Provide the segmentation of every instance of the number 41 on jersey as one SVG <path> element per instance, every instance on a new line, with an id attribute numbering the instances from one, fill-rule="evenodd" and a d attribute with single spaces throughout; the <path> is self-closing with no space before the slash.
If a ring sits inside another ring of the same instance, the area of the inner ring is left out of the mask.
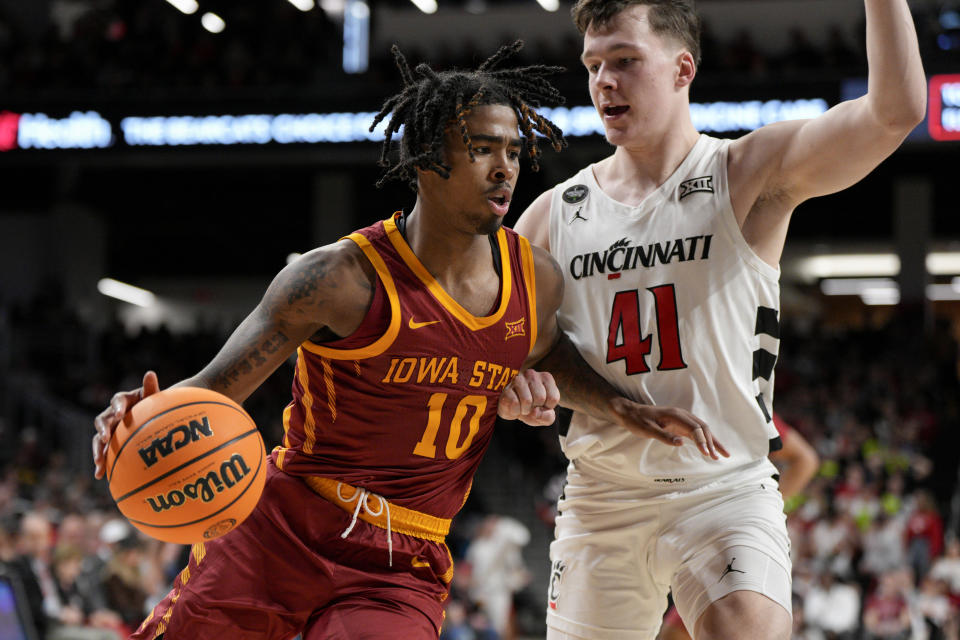
<path id="1" fill-rule="evenodd" d="M 682 369 L 688 367 L 683 359 L 679 333 L 675 289 L 672 283 L 646 289 L 643 294 L 637 289 L 621 291 L 615 294 L 609 326 L 607 356 L 607 364 L 625 360 L 627 374 L 632 375 L 649 372 L 646 357 L 651 351 L 652 333 L 642 337 L 640 324 L 639 297 L 648 293 L 654 297 L 660 358 L 657 371 Z"/>

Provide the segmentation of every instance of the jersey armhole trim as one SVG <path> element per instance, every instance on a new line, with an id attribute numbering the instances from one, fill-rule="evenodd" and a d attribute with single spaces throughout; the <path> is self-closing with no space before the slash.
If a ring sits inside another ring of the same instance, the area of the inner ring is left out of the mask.
<path id="1" fill-rule="evenodd" d="M 518 235 L 517 237 L 520 245 L 521 263 L 521 269 L 523 274 L 530 312 L 530 344 L 528 355 L 532 352 L 536 343 L 538 331 L 537 298 L 536 279 L 534 261 L 532 249 L 529 242 L 525 237 Z"/>
<path id="2" fill-rule="evenodd" d="M 379 356 L 390 347 L 396 338 L 401 328 L 401 308 L 396 286 L 384 261 L 368 239 L 361 234 L 355 232 L 346 237 L 357 244 L 374 267 L 377 274 L 383 283 L 391 309 L 391 318 L 387 329 L 381 337 L 371 344 L 357 349 L 339 349 L 327 347 L 306 341 L 300 345 L 309 352 L 331 359 L 344 360 L 358 360 Z"/>

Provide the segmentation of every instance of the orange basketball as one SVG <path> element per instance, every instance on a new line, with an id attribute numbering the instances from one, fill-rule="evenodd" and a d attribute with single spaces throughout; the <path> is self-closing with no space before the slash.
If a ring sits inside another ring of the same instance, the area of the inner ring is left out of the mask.
<path id="1" fill-rule="evenodd" d="M 164 541 L 187 544 L 213 539 L 235 528 L 252 512 L 262 493 L 266 476 L 266 454 L 263 440 L 252 419 L 236 402 L 207 388 L 171 388 L 149 396 L 135 405 L 118 426 L 108 447 L 106 473 L 111 493 L 123 515 L 137 528 L 153 537 Z"/>

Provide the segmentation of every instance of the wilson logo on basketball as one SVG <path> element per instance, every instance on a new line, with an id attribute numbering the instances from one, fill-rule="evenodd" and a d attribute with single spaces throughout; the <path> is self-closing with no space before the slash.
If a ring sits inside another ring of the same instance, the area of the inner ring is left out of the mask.
<path id="1" fill-rule="evenodd" d="M 234 454 L 220 465 L 219 471 L 213 470 L 197 480 L 186 484 L 182 488 L 172 490 L 167 493 L 147 498 L 148 503 L 155 513 L 160 513 L 184 505 L 188 499 L 193 500 L 199 499 L 205 503 L 213 500 L 217 494 L 232 487 L 250 473 L 250 469 L 240 454 Z"/>
<path id="2" fill-rule="evenodd" d="M 138 450 L 140 456 L 148 468 L 157 463 L 159 459 L 165 457 L 189 444 L 200 440 L 201 436 L 208 437 L 214 435 L 207 416 L 203 416 L 202 421 L 190 420 L 188 424 L 184 424 L 171 429 L 165 436 L 153 440 L 150 445 Z"/>

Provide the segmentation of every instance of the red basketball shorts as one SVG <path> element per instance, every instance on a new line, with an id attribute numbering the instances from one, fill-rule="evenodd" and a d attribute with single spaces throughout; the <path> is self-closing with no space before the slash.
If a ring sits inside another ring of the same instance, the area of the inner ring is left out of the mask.
<path id="1" fill-rule="evenodd" d="M 237 529 L 220 538 L 193 546 L 189 563 L 174 582 L 172 589 L 130 638 L 144 640 L 287 640 L 302 632 L 304 640 L 381 640 L 385 639 L 424 640 L 438 638 L 452 571 L 452 560 L 445 544 L 393 532 L 391 554 L 386 530 L 358 519 L 346 539 L 340 536 L 351 525 L 351 514 L 313 492 L 304 481 L 280 471 L 270 462 L 263 496 L 255 510 Z"/>

